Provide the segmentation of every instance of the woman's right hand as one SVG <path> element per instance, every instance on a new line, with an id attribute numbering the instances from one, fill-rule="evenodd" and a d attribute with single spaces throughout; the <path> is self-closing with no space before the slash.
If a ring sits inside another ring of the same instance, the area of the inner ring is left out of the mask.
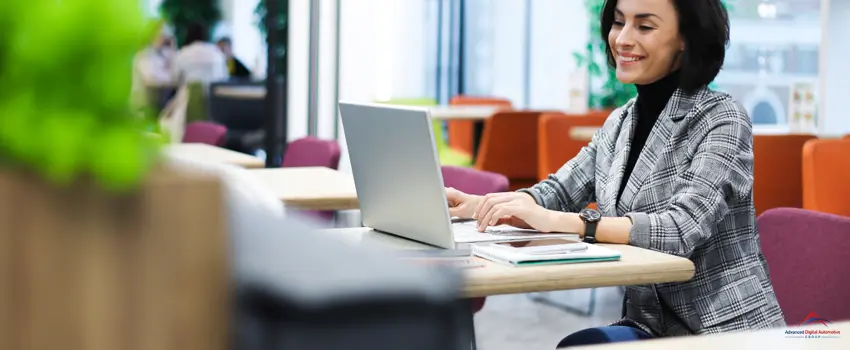
<path id="1" fill-rule="evenodd" d="M 475 211 L 479 205 L 483 197 L 474 195 L 470 195 L 450 187 L 446 187 L 446 194 L 449 210 L 451 216 L 466 219 L 472 218 Z"/>

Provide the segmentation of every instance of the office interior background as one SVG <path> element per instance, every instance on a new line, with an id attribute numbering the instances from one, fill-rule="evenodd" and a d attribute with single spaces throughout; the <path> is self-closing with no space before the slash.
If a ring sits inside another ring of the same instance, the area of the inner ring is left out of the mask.
<path id="1" fill-rule="evenodd" d="M 454 95 L 490 96 L 509 99 L 517 109 L 564 110 L 587 107 L 586 86 L 592 86 L 585 66 L 577 64 L 576 55 L 583 55 L 589 42 L 592 15 L 585 0 L 321 0 L 312 10 L 310 0 L 289 0 L 287 139 L 292 140 L 307 135 L 340 140 L 342 148 L 346 147 L 336 109 L 337 100 L 364 102 L 400 99 L 432 99 L 443 105 Z M 789 126 L 788 106 L 792 84 L 813 83 L 819 103 L 817 133 L 850 133 L 850 121 L 838 110 L 842 93 L 848 90 L 840 77 L 850 77 L 850 68 L 841 60 L 847 50 L 840 33 L 848 33 L 846 21 L 841 22 L 842 14 L 850 14 L 850 3 L 838 0 L 729 0 L 731 35 L 725 64 L 713 87 L 731 93 L 748 111 L 758 132 L 788 132 Z M 266 62 L 266 43 L 258 27 L 255 10 L 259 0 L 221 0 L 222 19 L 212 37 L 231 36 L 235 55 L 248 65 L 257 79 L 264 79 Z M 160 0 L 143 0 L 150 17 L 158 17 Z M 345 151 L 339 168 L 347 172 L 349 167 Z M 317 34 L 311 41 L 311 25 Z M 315 56 L 311 57 L 311 45 L 315 45 Z"/>

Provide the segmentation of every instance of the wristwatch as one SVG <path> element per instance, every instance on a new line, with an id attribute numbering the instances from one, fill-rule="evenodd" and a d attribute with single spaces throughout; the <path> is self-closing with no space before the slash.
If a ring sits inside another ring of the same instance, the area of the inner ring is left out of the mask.
<path id="1" fill-rule="evenodd" d="M 585 209 L 579 212 L 579 216 L 585 223 L 585 231 L 584 235 L 583 242 L 593 244 L 597 242 L 595 237 L 597 225 L 602 218 L 601 214 L 597 211 L 592 209 Z"/>

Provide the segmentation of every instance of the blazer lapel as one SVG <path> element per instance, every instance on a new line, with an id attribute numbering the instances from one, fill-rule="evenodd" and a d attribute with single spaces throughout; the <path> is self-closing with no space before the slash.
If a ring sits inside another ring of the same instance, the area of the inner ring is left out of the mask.
<path id="1" fill-rule="evenodd" d="M 623 178 L 631 146 L 634 129 L 636 122 L 636 108 L 633 100 L 623 110 L 621 117 L 620 130 L 615 144 L 614 157 L 608 174 L 610 179 L 604 187 L 602 195 L 605 199 L 598 202 L 601 211 L 610 215 L 617 214 L 617 198 L 621 182 Z"/>
<path id="2" fill-rule="evenodd" d="M 629 179 L 622 179 L 628 181 L 617 205 L 617 213 L 622 215 L 630 211 L 635 210 L 634 205 L 635 198 L 650 175 L 654 172 L 657 161 L 664 153 L 677 130 L 678 122 L 682 120 L 692 107 L 696 100 L 686 94 L 679 88 L 674 93 L 653 127 L 640 154 Z M 627 142 L 631 145 L 631 134 Z M 637 118 L 630 118 L 635 124 Z M 623 171 L 619 171 L 621 177 Z"/>

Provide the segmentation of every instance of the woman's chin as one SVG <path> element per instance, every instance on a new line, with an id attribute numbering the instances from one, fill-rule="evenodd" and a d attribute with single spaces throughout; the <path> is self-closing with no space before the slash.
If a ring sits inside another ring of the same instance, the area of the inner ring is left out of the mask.
<path id="1" fill-rule="evenodd" d="M 617 69 L 616 73 L 616 77 L 618 81 L 624 84 L 634 84 L 638 80 L 638 76 L 635 74 L 630 73 L 632 72 L 624 72 L 619 69 Z"/>

